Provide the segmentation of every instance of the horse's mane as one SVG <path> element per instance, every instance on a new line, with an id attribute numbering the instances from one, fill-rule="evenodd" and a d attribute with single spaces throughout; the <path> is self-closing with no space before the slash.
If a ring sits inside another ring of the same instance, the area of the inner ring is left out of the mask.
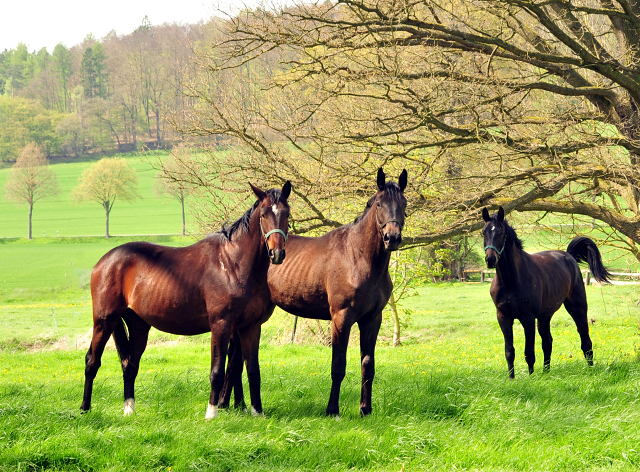
<path id="1" fill-rule="evenodd" d="M 257 200 L 241 217 L 231 224 L 223 224 L 222 228 L 215 233 L 223 236 L 229 242 L 235 233 L 244 234 L 248 232 L 249 228 L 249 224 L 252 214 L 259 205 L 261 201 Z M 282 195 L 281 190 L 275 189 L 270 189 L 265 192 L 269 197 L 273 205 L 282 202 L 288 210 L 289 206 L 287 200 Z"/>
<path id="2" fill-rule="evenodd" d="M 504 218 L 502 222 L 505 228 L 505 233 L 507 238 L 513 241 L 517 249 L 523 250 L 523 242 L 517 235 L 514 229 L 509 225 Z M 491 219 L 496 222 L 499 222 L 498 218 L 496 213 Z"/>
<path id="3" fill-rule="evenodd" d="M 402 193 L 402 192 L 399 186 L 396 182 L 389 181 L 385 183 L 384 191 L 389 193 L 393 197 Z M 373 195 L 369 200 L 366 205 L 363 213 L 356 217 L 352 224 L 355 224 L 362 220 L 368 212 L 372 206 L 375 199 L 376 195 Z"/>

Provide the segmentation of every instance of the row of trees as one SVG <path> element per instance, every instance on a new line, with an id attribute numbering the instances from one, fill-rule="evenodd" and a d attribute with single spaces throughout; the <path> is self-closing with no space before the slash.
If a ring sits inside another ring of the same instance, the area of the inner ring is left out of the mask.
<path id="1" fill-rule="evenodd" d="M 74 202 L 91 201 L 100 204 L 105 211 L 106 225 L 105 236 L 109 239 L 109 217 L 116 200 L 132 201 L 139 197 L 137 190 L 137 174 L 123 158 L 103 158 L 86 169 L 80 177 L 78 186 L 72 191 L 71 197 Z M 42 150 L 34 143 L 29 143 L 22 151 L 11 170 L 5 188 L 6 197 L 10 200 L 28 205 L 28 239 L 32 239 L 32 216 L 35 203 L 43 199 L 57 195 L 59 191 L 57 176 L 49 166 L 49 161 Z M 185 213 L 184 202 L 189 190 L 182 185 L 177 185 L 158 174 L 156 189 L 158 193 L 165 193 L 180 201 L 182 208 L 182 235 L 185 236 Z"/>
<path id="2" fill-rule="evenodd" d="M 152 26 L 146 18 L 132 34 L 120 35 L 111 33 L 99 41 L 89 34 L 81 44 L 69 48 L 59 43 L 50 54 L 45 48 L 30 53 L 24 44 L 0 54 L 0 161 L 14 161 L 25 144 L 33 141 L 43 149 L 47 155 L 74 155 L 116 149 L 120 151 L 136 149 L 141 143 L 153 147 L 163 146 L 167 140 L 176 139 L 176 133 L 166 124 L 169 110 L 180 114 L 190 105 L 182 93 L 181 78 L 192 58 L 192 50 L 206 37 L 211 37 L 211 25 L 187 25 L 167 24 Z"/>

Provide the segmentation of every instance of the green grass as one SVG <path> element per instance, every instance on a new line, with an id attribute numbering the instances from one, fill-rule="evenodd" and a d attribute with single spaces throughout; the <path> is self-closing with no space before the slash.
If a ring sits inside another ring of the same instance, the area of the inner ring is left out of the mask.
<path id="1" fill-rule="evenodd" d="M 122 376 L 116 351 L 108 347 L 95 383 L 92 412 L 79 414 L 84 378 L 84 358 L 92 324 L 88 276 L 98 259 L 111 248 L 138 237 L 69 237 L 103 232 L 104 219 L 98 204 L 72 205 L 66 198 L 89 161 L 54 164 L 64 190 L 55 202 L 36 204 L 33 241 L 17 238 L 26 231 L 26 209 L 0 201 L 0 471 L 73 470 L 239 471 L 246 470 L 498 470 L 637 470 L 640 466 L 640 302 L 637 286 L 588 286 L 590 329 L 595 351 L 595 366 L 589 369 L 579 348 L 580 341 L 570 316 L 561 308 L 552 321 L 554 344 L 551 371 L 543 374 L 540 341 L 536 339 L 537 370 L 529 377 L 523 355 L 524 337 L 518 322 L 515 327 L 516 379 L 508 382 L 503 342 L 487 284 L 440 283 L 421 286 L 401 302 L 402 347 L 392 348 L 392 318 L 385 312 L 376 355 L 376 377 L 373 387 L 373 416 L 359 418 L 360 373 L 357 326 L 353 330 L 348 354 L 347 375 L 342 385 L 339 420 L 324 417 L 330 386 L 331 349 L 317 343 L 326 340 L 327 323 L 300 319 L 296 344 L 289 344 L 294 318 L 278 310 L 263 327 L 261 346 L 262 398 L 266 416 L 260 419 L 231 409 L 212 422 L 203 420 L 209 393 L 210 337 L 177 337 L 152 330 L 149 346 L 142 359 L 136 390 L 136 415 L 122 417 Z M 179 207 L 171 201 L 156 199 L 151 190 L 154 173 L 148 169 L 140 174 L 140 193 L 148 197 L 133 204 L 117 203 L 112 216 L 113 234 L 176 233 L 179 229 Z M 158 236 L 142 238 L 169 246 L 194 243 L 195 237 Z M 548 247 L 542 235 L 523 230 L 529 252 Z M 139 156 L 128 157 L 134 167 L 147 165 Z M 0 169 L 0 187 L 8 171 Z M 48 237 L 37 237 L 43 227 Z"/>
<path id="2" fill-rule="evenodd" d="M 525 374 L 523 330 L 516 326 L 516 381 L 507 381 L 502 338 L 486 285 L 453 283 L 424 285 L 404 305 L 412 310 L 406 322 L 402 348 L 389 347 L 390 322 L 386 316 L 377 352 L 372 417 L 358 417 L 360 375 L 356 328 L 348 355 L 347 375 L 342 385 L 340 421 L 323 417 L 329 392 L 331 349 L 323 346 L 282 344 L 290 332 L 292 318 L 279 312 L 266 324 L 261 344 L 262 395 L 266 418 L 255 418 L 238 411 L 224 412 L 213 422 L 203 420 L 209 393 L 208 372 L 210 349 L 207 335 L 166 343 L 156 337 L 143 357 L 136 392 L 136 415 L 122 418 L 122 378 L 116 351 L 107 349 L 95 385 L 92 412 L 80 416 L 85 349 L 33 350 L 25 345 L 11 345 L 0 351 L 0 470 L 173 470 L 402 470 L 505 470 L 636 470 L 640 463 L 637 441 L 640 436 L 640 375 L 637 296 L 634 287 L 588 287 L 596 364 L 590 369 L 583 358 L 574 325 L 563 309 L 553 320 L 554 351 L 551 372 L 542 374 L 540 344 L 537 339 L 537 371 L 531 376 Z"/>
<path id="3" fill-rule="evenodd" d="M 33 237 L 69 236 L 105 235 L 105 216 L 103 208 L 97 203 L 89 202 L 78 204 L 71 203 L 70 193 L 77 185 L 81 172 L 95 162 L 97 158 L 93 160 L 75 160 L 51 164 L 59 182 L 60 192 L 57 196 L 36 202 L 33 215 Z M 146 234 L 175 234 L 181 232 L 181 210 L 178 202 L 167 197 L 158 197 L 153 190 L 156 172 L 149 163 L 165 154 L 156 153 L 152 156 L 132 154 L 117 156 L 126 158 L 131 167 L 137 171 L 138 181 L 138 191 L 141 198 L 131 203 L 117 200 L 110 215 L 110 234 L 115 235 Z M 2 168 L 0 172 L 0 213 L 2 220 L 0 227 L 0 238 L 27 237 L 28 208 L 26 204 L 17 204 L 7 200 L 3 190 L 11 168 Z"/>

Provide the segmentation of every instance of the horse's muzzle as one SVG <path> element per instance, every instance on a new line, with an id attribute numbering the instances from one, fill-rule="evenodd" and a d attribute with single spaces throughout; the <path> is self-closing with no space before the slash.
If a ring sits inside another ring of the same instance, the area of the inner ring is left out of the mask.
<path id="1" fill-rule="evenodd" d="M 390 251 L 397 251 L 402 241 L 402 236 L 400 232 L 394 233 L 396 232 L 388 232 L 383 235 L 383 241 L 385 248 L 385 250 Z"/>
<path id="2" fill-rule="evenodd" d="M 496 268 L 497 262 L 497 257 L 494 251 L 490 250 L 486 253 L 485 257 L 485 261 L 487 266 L 487 268 L 492 269 Z"/>
<path id="3" fill-rule="evenodd" d="M 269 257 L 271 261 L 272 264 L 276 264 L 277 265 L 281 264 L 284 260 L 286 254 L 284 248 L 282 249 L 269 249 Z"/>

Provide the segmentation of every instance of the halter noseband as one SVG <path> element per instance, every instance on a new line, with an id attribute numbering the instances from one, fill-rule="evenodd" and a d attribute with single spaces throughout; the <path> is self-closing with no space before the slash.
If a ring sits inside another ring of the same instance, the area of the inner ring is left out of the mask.
<path id="1" fill-rule="evenodd" d="M 268 237 L 274 233 L 278 233 L 282 235 L 286 244 L 288 237 L 286 233 L 280 229 L 279 228 L 271 230 L 265 234 L 265 233 L 262 227 L 262 222 L 260 219 L 260 226 L 261 232 L 264 238 L 265 244 L 267 247 L 267 249 L 269 249 L 268 244 Z"/>
<path id="2" fill-rule="evenodd" d="M 378 226 L 381 234 L 382 234 L 382 230 L 386 225 L 386 224 L 394 222 L 395 223 L 399 226 L 400 230 L 404 229 L 403 228 L 403 224 L 398 220 L 396 218 L 392 218 L 388 220 L 381 224 L 379 221 L 378 216 L 378 207 L 376 207 L 376 211 L 375 213 L 376 219 L 376 223 Z"/>
<path id="3" fill-rule="evenodd" d="M 505 233 L 504 237 L 503 246 L 501 250 L 498 250 L 495 246 L 491 245 L 488 245 L 484 247 L 485 254 L 487 249 L 492 249 L 496 251 L 497 255 L 496 263 L 498 262 L 500 257 L 504 251 L 504 250 L 506 246 L 507 235 Z"/>

